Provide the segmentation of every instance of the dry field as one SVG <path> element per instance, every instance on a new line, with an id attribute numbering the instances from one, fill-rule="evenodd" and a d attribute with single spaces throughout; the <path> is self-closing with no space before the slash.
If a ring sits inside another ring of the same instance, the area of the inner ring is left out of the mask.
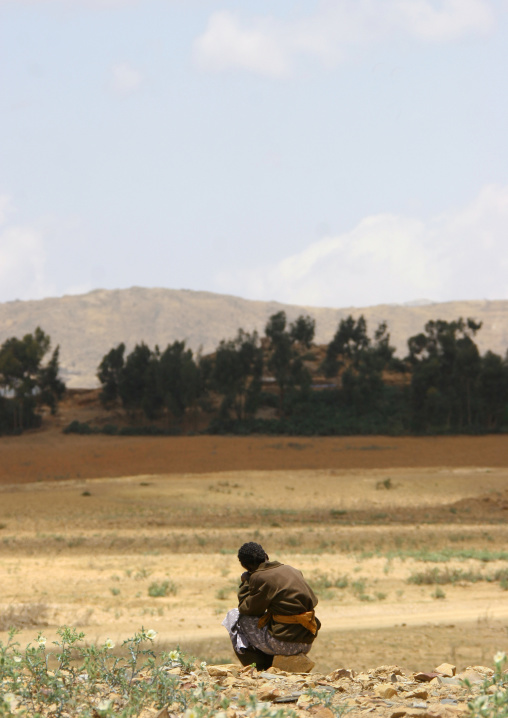
<path id="1" fill-rule="evenodd" d="M 357 669 L 396 663 L 408 670 L 427 670 L 446 660 L 461 666 L 490 663 L 494 651 L 508 649 L 508 439 L 504 437 L 411 438 L 387 437 L 300 439 L 253 437 L 128 438 L 96 436 L 65 436 L 55 430 L 0 439 L 0 640 L 5 640 L 7 627 L 14 622 L 22 629 L 21 640 L 30 641 L 42 630 L 50 639 L 60 624 L 80 626 L 90 639 L 110 637 L 117 642 L 142 626 L 158 630 L 158 647 L 176 646 L 208 660 L 229 662 L 234 659 L 221 620 L 226 610 L 235 605 L 235 592 L 240 570 L 235 551 L 246 540 L 259 540 L 272 557 L 301 568 L 320 596 L 318 614 L 324 626 L 312 654 L 322 673 L 342 665 Z"/>

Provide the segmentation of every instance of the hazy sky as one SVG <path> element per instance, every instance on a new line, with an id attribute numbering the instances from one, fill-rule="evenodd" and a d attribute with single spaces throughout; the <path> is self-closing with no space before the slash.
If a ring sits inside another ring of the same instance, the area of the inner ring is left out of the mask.
<path id="1" fill-rule="evenodd" d="M 204 290 L 311 305 L 356 306 L 423 299 L 508 299 L 508 0 L 168 0 L 0 0 L 0 302 L 138 285 Z"/>

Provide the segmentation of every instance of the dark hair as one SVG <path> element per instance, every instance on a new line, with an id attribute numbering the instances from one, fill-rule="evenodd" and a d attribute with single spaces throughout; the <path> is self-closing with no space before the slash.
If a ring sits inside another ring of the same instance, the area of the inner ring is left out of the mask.
<path id="1" fill-rule="evenodd" d="M 261 545 L 254 542 L 243 543 L 238 552 L 238 558 L 241 564 L 245 569 L 253 566 L 257 566 L 267 560 L 267 555 Z"/>

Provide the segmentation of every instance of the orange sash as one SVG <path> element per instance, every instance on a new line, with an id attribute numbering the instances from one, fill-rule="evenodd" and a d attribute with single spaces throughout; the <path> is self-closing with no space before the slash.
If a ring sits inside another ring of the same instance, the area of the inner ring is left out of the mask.
<path id="1" fill-rule="evenodd" d="M 315 636 L 317 632 L 317 625 L 315 617 L 315 613 L 313 610 L 301 614 L 293 615 L 272 615 L 269 611 L 262 616 L 261 616 L 258 622 L 258 628 L 262 628 L 272 619 L 277 622 L 287 624 L 292 624 L 297 623 L 301 625 L 311 632 Z"/>

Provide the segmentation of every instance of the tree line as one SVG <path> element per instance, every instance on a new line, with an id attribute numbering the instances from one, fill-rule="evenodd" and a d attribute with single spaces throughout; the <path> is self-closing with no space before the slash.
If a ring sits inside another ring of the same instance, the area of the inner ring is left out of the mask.
<path id="1" fill-rule="evenodd" d="M 484 432 L 500 431 L 508 426 L 508 360 L 490 351 L 481 356 L 474 339 L 482 327 L 472 319 L 450 321 L 430 320 L 422 332 L 408 339 L 408 354 L 402 359 L 396 357 L 386 323 L 379 324 L 371 337 L 364 317 L 348 317 L 340 321 L 333 338 L 318 361 L 319 347 L 314 346 L 315 320 L 303 314 L 290 324 L 282 310 L 269 318 L 262 336 L 239 329 L 235 338 L 221 341 L 213 354 L 206 356 L 196 355 L 181 341 L 172 342 L 162 351 L 140 342 L 128 355 L 123 343 L 111 349 L 102 359 L 97 375 L 101 384 L 101 401 L 107 407 L 119 402 L 133 421 L 163 419 L 176 431 L 184 419 L 208 412 L 213 415 L 207 431 L 224 433 L 323 434 Z"/>
<path id="2" fill-rule="evenodd" d="M 315 320 L 303 314 L 291 323 L 283 310 L 269 317 L 262 336 L 239 329 L 235 338 L 222 340 L 210 356 L 195 355 L 183 340 L 170 343 L 165 349 L 151 348 L 141 341 L 128 354 L 124 342 L 111 349 L 101 360 L 97 374 L 101 387 L 100 400 L 106 408 L 121 406 L 129 417 L 133 432 L 144 423 L 146 429 L 162 423 L 167 432 L 203 428 L 203 417 L 209 417 L 208 431 L 214 433 L 261 433 L 315 435 L 494 432 L 508 430 L 508 359 L 490 351 L 480 355 L 475 339 L 482 326 L 472 319 L 432 320 L 425 325 L 424 331 L 409 338 L 405 358 L 396 358 L 386 323 L 379 324 L 371 336 L 364 316 L 341 319 L 334 336 L 325 348 L 314 345 Z M 40 425 L 43 406 L 54 413 L 66 387 L 59 375 L 59 347 L 51 351 L 51 338 L 38 327 L 32 334 L 6 340 L 0 347 L 0 433 L 15 433 Z"/>

